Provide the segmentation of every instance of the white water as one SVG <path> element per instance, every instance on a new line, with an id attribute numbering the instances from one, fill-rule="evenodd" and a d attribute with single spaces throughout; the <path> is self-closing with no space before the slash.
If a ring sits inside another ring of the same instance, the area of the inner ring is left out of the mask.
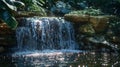
<path id="1" fill-rule="evenodd" d="M 42 18 L 28 18 L 24 19 L 24 25 L 20 27 L 17 28 L 16 33 L 17 40 L 18 46 L 18 51 L 13 54 L 12 53 L 13 61 L 13 62 L 17 62 L 16 65 L 16 67 L 35 67 L 57 67 L 70 66 L 66 64 L 70 62 L 76 61 L 76 58 L 81 51 L 77 50 L 75 50 L 77 47 L 74 36 L 74 32 L 72 24 L 70 22 L 66 21 L 62 18 L 54 18 L 56 17 L 49 18 L 46 17 Z"/>
<path id="2" fill-rule="evenodd" d="M 24 26 L 20 27 L 17 28 L 16 33 L 17 41 L 18 45 L 18 49 L 21 51 L 25 51 L 25 50 L 29 51 L 33 50 L 31 51 L 36 50 L 44 50 L 48 49 L 53 50 L 59 50 L 64 49 L 73 50 L 77 47 L 76 46 L 74 35 L 74 32 L 73 27 L 70 22 L 66 21 L 62 18 L 58 18 L 52 17 L 50 18 L 44 17 L 42 18 L 28 18 L 24 19 L 25 23 Z"/>

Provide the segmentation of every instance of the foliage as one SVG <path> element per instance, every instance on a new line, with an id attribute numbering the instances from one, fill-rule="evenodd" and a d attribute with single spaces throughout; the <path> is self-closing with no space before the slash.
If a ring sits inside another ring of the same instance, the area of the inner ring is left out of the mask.
<path id="1" fill-rule="evenodd" d="M 69 4 L 73 7 L 75 8 L 80 6 L 80 3 L 86 2 L 90 8 L 91 6 L 94 7 L 98 8 L 106 6 L 108 3 L 112 2 L 112 0 L 45 0 L 49 3 L 46 4 L 55 5 L 53 4 L 57 1 L 61 1 Z M 48 7 L 49 7 L 49 6 L 48 5 Z M 51 7 L 51 6 L 50 5 L 50 7 Z"/>
<path id="2" fill-rule="evenodd" d="M 0 0 L 0 6 L 1 4 L 0 9 L 0 20 L 4 21 L 2 22 L 6 22 L 6 23 L 10 28 L 15 29 L 17 25 L 17 22 L 15 18 L 14 17 L 14 13 L 17 9 L 17 7 L 21 7 L 25 5 L 21 2 L 19 1 L 12 1 Z"/>
<path id="3" fill-rule="evenodd" d="M 40 6 L 43 6 L 44 2 L 44 0 L 22 0 L 18 1 L 10 0 L 0 0 L 0 6 L 1 4 L 0 9 L 0 20 L 2 20 L 2 21 L 7 23 L 7 24 L 10 28 L 15 29 L 16 28 L 18 23 L 17 22 L 15 18 L 14 19 L 14 14 L 17 10 L 17 7 L 20 7 L 24 6 L 25 3 L 26 7 L 21 9 L 24 9 L 26 11 L 38 11 L 42 14 L 41 15 L 45 16 L 46 15 L 45 10 Z M 21 1 L 23 2 L 20 2 Z"/>
<path id="4" fill-rule="evenodd" d="M 90 8 L 91 7 L 95 9 L 101 9 L 101 11 L 107 14 L 118 15 L 119 17 L 120 13 L 120 6 L 119 8 L 120 4 L 120 0 L 46 0 L 45 5 L 46 3 L 46 8 L 49 10 L 51 10 L 51 7 L 55 6 L 55 4 L 57 1 L 61 1 L 65 3 L 66 3 L 66 4 L 71 6 L 70 10 L 82 10 L 86 8 Z"/>
<path id="5" fill-rule="evenodd" d="M 116 0 L 119 2 L 120 2 L 120 0 Z"/>
<path id="6" fill-rule="evenodd" d="M 27 11 L 33 11 L 34 12 L 35 11 L 39 11 L 43 16 L 47 16 L 46 15 L 45 11 L 42 7 L 45 2 L 42 0 L 20 0 L 24 3 L 25 3 L 26 6 L 24 10 Z"/>

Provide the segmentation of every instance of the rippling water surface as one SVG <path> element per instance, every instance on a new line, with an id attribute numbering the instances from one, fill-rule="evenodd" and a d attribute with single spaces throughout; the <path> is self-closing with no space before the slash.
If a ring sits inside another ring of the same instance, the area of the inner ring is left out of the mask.
<path id="1" fill-rule="evenodd" d="M 8 55 L 1 55 L 0 58 L 0 67 L 119 67 L 120 65 L 120 59 L 119 54 L 112 53 L 94 52 L 81 51 L 75 50 L 45 50 L 43 51 L 30 51 L 18 52 Z"/>

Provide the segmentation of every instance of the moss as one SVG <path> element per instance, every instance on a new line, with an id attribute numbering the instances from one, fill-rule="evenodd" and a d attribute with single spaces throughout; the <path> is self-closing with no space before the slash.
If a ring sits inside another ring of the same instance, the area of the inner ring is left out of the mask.
<path id="1" fill-rule="evenodd" d="M 103 15 L 103 12 L 100 11 L 100 9 L 96 9 L 88 8 L 89 9 L 75 11 L 70 12 L 69 14 L 73 14 L 82 15 L 90 15 L 94 16 Z"/>

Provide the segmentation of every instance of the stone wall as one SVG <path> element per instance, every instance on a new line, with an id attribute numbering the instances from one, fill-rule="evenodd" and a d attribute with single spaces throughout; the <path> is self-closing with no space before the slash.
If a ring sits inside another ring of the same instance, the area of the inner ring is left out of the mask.
<path id="1" fill-rule="evenodd" d="M 87 15 L 71 14 L 67 14 L 63 17 L 68 21 L 71 21 L 73 24 L 75 29 L 75 33 L 76 41 L 78 42 L 80 49 L 86 50 L 90 50 L 101 51 L 101 50 L 106 51 L 110 51 L 119 50 L 120 48 L 120 37 L 117 35 L 114 34 L 119 33 L 119 31 L 115 32 L 113 31 L 116 30 L 117 29 L 118 31 L 119 27 L 116 28 L 116 26 L 111 27 L 113 26 L 110 25 L 115 25 L 117 23 L 119 24 L 120 21 L 118 17 L 114 16 L 106 15 L 101 15 L 95 16 Z M 112 21 L 110 20 L 113 19 Z M 117 20 L 119 21 L 116 21 Z M 116 22 L 113 22 L 114 21 Z M 112 23 L 114 24 L 111 24 Z M 114 30 L 113 29 L 114 27 Z"/>

